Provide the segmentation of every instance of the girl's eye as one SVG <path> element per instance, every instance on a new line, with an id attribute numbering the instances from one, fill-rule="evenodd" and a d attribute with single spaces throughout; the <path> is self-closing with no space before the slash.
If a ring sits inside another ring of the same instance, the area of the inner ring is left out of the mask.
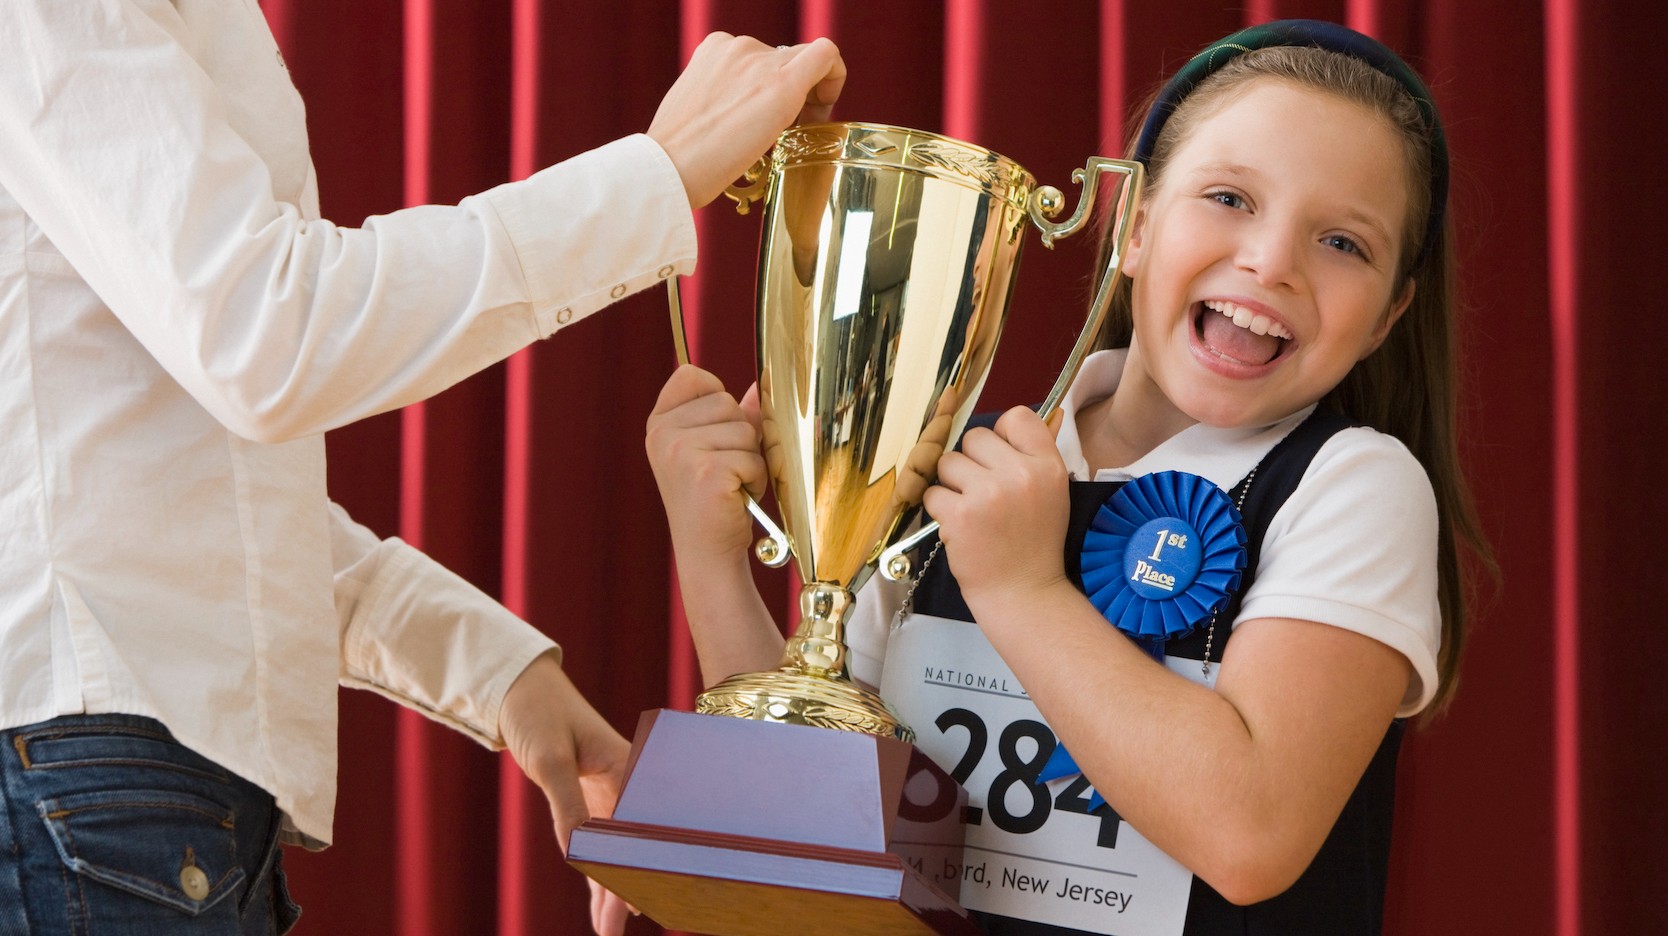
<path id="1" fill-rule="evenodd" d="M 1359 243 L 1350 237 L 1339 234 L 1327 235 L 1321 240 L 1324 245 L 1343 252 L 1357 255 L 1365 258 L 1365 251 Z"/>
<path id="2" fill-rule="evenodd" d="M 1206 197 L 1228 207 L 1237 209 L 1245 207 L 1245 200 L 1239 195 L 1231 191 L 1220 190 L 1207 193 Z"/>

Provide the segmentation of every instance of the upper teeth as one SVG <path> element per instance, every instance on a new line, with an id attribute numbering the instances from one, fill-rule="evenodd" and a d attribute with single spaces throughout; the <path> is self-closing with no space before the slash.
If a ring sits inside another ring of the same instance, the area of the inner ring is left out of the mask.
<path id="1" fill-rule="evenodd" d="M 1257 334 L 1270 335 L 1282 339 L 1292 339 L 1292 335 L 1284 326 L 1269 317 L 1255 313 L 1251 310 L 1232 302 L 1221 300 L 1206 300 L 1203 304 L 1208 308 L 1218 312 L 1231 319 L 1237 326 L 1248 329 Z"/>

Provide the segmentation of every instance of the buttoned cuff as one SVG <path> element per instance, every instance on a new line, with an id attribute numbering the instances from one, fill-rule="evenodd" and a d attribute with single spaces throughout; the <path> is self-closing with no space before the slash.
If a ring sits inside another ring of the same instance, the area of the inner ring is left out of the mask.
<path id="1" fill-rule="evenodd" d="M 526 179 L 494 188 L 483 196 L 497 213 L 514 247 L 524 273 L 537 334 L 544 338 L 626 296 L 675 276 L 694 272 L 697 250 L 693 215 L 678 171 L 660 146 L 644 134 L 634 134 L 547 168 Z"/>

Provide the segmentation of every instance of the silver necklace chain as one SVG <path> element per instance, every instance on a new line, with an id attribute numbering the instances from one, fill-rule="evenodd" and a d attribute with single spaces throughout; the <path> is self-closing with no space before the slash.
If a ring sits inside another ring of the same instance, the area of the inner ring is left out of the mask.
<path id="1" fill-rule="evenodd" d="M 1214 638 L 1214 632 L 1220 609 L 1212 612 L 1211 618 L 1207 628 L 1206 643 L 1203 658 L 1201 662 L 1201 671 L 1204 678 L 1208 680 L 1210 676 L 1210 656 Z M 1236 508 L 1240 513 L 1242 523 L 1244 503 L 1260 466 L 1259 462 L 1247 476 L 1236 504 Z"/>
<path id="2" fill-rule="evenodd" d="M 933 561 L 938 555 L 942 548 L 942 540 L 935 538 L 934 546 L 922 564 L 921 568 L 913 578 L 901 604 L 896 626 L 902 626 L 904 620 L 911 616 L 913 609 L 913 598 L 916 591 Z"/>

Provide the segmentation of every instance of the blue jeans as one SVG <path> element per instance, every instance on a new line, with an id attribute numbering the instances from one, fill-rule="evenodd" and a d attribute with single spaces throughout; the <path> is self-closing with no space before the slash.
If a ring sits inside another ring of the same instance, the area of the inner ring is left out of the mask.
<path id="1" fill-rule="evenodd" d="M 70 716 L 0 732 L 0 936 L 162 936 L 166 934 L 212 934 L 228 936 L 276 936 L 289 930 L 299 912 L 285 890 L 277 837 L 279 814 L 271 795 L 176 742 L 164 726 L 153 719 L 124 715 Z"/>

